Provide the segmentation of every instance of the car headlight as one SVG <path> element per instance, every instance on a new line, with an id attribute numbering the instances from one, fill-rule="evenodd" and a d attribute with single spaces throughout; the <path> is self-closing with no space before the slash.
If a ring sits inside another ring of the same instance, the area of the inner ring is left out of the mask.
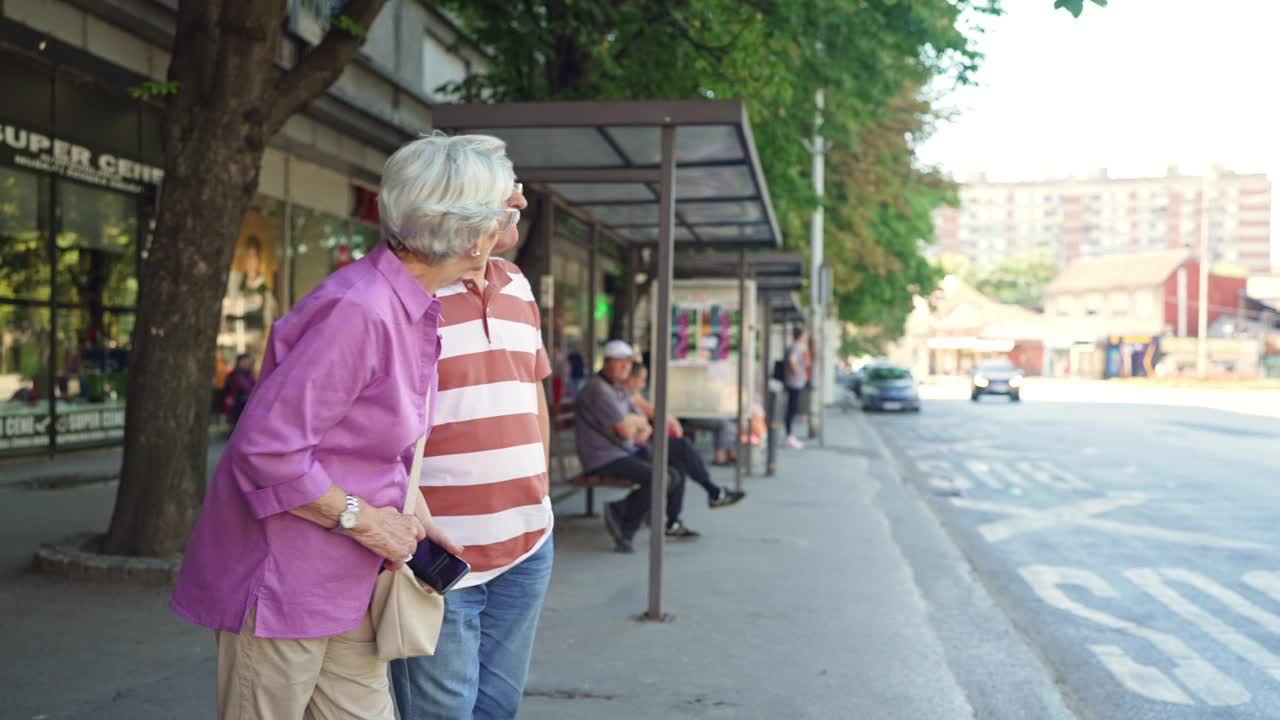
<path id="1" fill-rule="evenodd" d="M 871 395 L 878 395 L 880 392 L 879 388 L 873 385 L 865 385 L 862 390 L 864 394 Z"/>
<path id="2" fill-rule="evenodd" d="M 1019 388 L 1023 383 L 1023 376 L 1014 376 L 1010 378 L 1008 385 L 1012 388 Z"/>
<path id="3" fill-rule="evenodd" d="M 987 387 L 989 384 L 989 380 L 984 377 L 979 375 L 974 377 L 973 382 L 976 387 L 983 388 Z"/>

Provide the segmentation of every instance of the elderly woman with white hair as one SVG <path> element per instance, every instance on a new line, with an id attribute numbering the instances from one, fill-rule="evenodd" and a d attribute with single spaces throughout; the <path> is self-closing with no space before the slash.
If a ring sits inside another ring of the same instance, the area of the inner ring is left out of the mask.
<path id="1" fill-rule="evenodd" d="M 217 704 L 219 718 L 300 718 L 308 710 L 317 718 L 394 718 L 385 662 L 377 659 L 369 607 L 378 572 L 404 563 L 424 536 L 460 553 L 420 502 L 413 514 L 403 514 L 408 474 L 417 440 L 431 429 L 423 408 L 434 393 L 439 356 L 440 290 L 479 268 L 499 238 L 511 232 L 519 216 L 514 172 L 501 141 L 487 136 L 431 136 L 407 144 L 386 161 L 379 201 L 384 242 L 363 258 L 331 275 L 273 326 L 259 381 L 220 460 L 170 604 L 180 616 L 218 632 Z"/>

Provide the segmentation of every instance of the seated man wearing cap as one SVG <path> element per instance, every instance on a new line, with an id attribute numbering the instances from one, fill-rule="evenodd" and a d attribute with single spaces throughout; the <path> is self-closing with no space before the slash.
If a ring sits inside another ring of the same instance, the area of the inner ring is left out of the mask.
<path id="1" fill-rule="evenodd" d="M 649 462 L 637 456 L 638 444 L 646 444 L 653 433 L 649 422 L 636 408 L 625 385 L 635 360 L 635 353 L 629 344 L 615 339 L 604 346 L 604 369 L 586 384 L 575 400 L 577 449 L 582 465 L 589 474 L 619 477 L 638 485 L 625 499 L 606 504 L 604 510 L 605 525 L 620 552 L 632 552 L 632 537 L 649 512 L 652 468 Z M 680 520 L 685 484 L 683 474 L 674 468 L 669 468 L 666 535 L 668 539 L 689 540 L 698 538 L 700 534 L 684 526 Z"/>

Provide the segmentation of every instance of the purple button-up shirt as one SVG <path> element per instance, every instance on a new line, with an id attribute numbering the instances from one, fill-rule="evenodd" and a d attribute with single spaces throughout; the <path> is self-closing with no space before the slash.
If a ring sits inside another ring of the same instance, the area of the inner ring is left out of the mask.
<path id="1" fill-rule="evenodd" d="M 191 622 L 218 630 L 240 632 L 248 609 L 257 602 L 256 636 L 275 638 L 314 638 L 340 634 L 356 628 L 367 609 L 382 559 L 355 541 L 286 511 L 317 501 L 333 484 L 375 506 L 403 507 L 414 445 L 427 429 L 423 406 L 434 383 L 439 353 L 440 301 L 425 291 L 384 243 L 367 256 L 330 276 L 273 326 L 259 381 L 219 463 L 195 530 L 170 604 L 174 611 Z"/>

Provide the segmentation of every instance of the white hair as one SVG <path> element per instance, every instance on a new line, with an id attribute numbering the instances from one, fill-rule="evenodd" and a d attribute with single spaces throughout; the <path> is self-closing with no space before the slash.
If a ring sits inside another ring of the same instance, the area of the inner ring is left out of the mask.
<path id="1" fill-rule="evenodd" d="M 409 143 L 392 154 L 385 164 L 378 198 L 382 236 L 394 247 L 400 246 L 424 256 L 429 262 L 441 262 L 461 255 L 495 229 L 505 214 L 505 202 L 513 190 L 515 179 L 512 163 L 506 156 L 504 140 L 484 135 L 463 135 L 451 137 L 438 132 Z"/>

